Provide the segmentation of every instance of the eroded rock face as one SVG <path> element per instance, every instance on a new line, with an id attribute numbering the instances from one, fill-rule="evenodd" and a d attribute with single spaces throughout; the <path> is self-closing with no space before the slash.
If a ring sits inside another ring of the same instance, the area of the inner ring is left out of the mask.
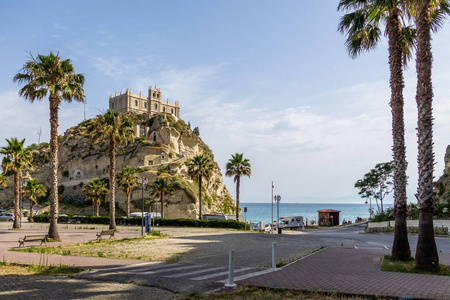
<path id="1" fill-rule="evenodd" d="M 445 166 L 443 175 L 435 182 L 435 188 L 436 196 L 434 196 L 438 198 L 439 203 L 443 203 L 448 202 L 450 203 L 450 145 L 446 147 L 446 152 L 444 158 Z"/>
<path id="2" fill-rule="evenodd" d="M 157 171 L 161 169 L 167 170 L 166 176 L 176 183 L 177 188 L 174 194 L 165 196 L 165 203 L 164 214 L 166 218 L 198 218 L 198 184 L 188 177 L 185 162 L 198 154 L 204 154 L 209 155 L 213 161 L 212 151 L 208 147 L 183 121 L 175 121 L 162 115 L 158 115 L 142 123 L 139 127 L 145 127 L 144 137 L 137 138 L 126 146 L 121 146 L 116 149 L 116 172 L 127 166 L 144 170 L 139 176 L 145 176 L 150 184 L 158 178 Z M 58 178 L 59 185 L 64 186 L 60 199 L 70 196 L 82 195 L 83 186 L 94 178 L 109 178 L 109 158 L 108 153 L 109 145 L 107 140 L 92 145 L 87 136 L 83 135 L 83 126 L 77 126 L 67 130 L 60 142 L 58 155 L 59 159 Z M 216 163 L 216 167 L 209 180 L 203 180 L 203 214 L 210 213 L 232 213 L 235 204 L 223 183 L 219 167 Z M 31 177 L 48 187 L 49 166 L 48 162 L 49 148 L 38 148 L 33 152 L 34 162 L 34 169 L 29 172 Z M 142 188 L 138 186 L 132 191 L 131 211 L 141 211 L 142 203 Z M 159 197 L 149 195 L 149 190 L 144 190 L 145 211 L 151 206 L 152 211 L 160 211 Z M 4 204 L 8 199 L 12 200 L 12 175 L 8 186 L 0 194 L 0 203 Z M 116 202 L 122 210 L 126 211 L 126 195 L 116 186 Z"/>

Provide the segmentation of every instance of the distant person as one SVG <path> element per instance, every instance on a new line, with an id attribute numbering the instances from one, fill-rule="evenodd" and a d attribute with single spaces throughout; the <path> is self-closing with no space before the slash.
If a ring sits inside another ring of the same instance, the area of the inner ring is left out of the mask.
<path id="1" fill-rule="evenodd" d="M 305 223 L 303 221 L 302 230 L 305 230 Z"/>
<path id="2" fill-rule="evenodd" d="M 343 224 L 346 224 L 346 219 L 344 217 L 343 221 Z"/>

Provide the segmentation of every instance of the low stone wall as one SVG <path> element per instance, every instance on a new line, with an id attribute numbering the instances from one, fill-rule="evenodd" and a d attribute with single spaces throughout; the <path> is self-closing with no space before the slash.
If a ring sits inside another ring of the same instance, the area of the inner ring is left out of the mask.
<path id="1" fill-rule="evenodd" d="M 369 222 L 367 227 L 365 231 L 367 233 L 393 233 L 395 225 L 395 221 L 386 221 L 384 222 Z M 435 231 L 435 235 L 440 236 L 449 237 L 450 220 L 433 220 L 433 223 Z M 407 220 L 407 227 L 409 233 L 418 233 L 419 220 Z"/>
<path id="2" fill-rule="evenodd" d="M 369 222 L 368 224 L 368 228 L 375 227 L 394 227 L 395 225 L 395 221 L 387 221 L 383 222 Z M 434 227 L 445 227 L 450 228 L 450 220 L 433 220 L 433 223 Z M 407 220 L 407 226 L 410 227 L 418 227 L 419 225 L 419 221 L 417 220 Z"/>

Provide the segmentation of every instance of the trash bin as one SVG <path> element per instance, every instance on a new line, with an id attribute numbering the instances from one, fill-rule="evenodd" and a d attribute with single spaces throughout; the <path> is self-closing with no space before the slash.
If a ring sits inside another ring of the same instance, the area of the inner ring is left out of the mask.
<path id="1" fill-rule="evenodd" d="M 282 234 L 282 228 L 280 227 L 278 227 L 278 234 Z"/>

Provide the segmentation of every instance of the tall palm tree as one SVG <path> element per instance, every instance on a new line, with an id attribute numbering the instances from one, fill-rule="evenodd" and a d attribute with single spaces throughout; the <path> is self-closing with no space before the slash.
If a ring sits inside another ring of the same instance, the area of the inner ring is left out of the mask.
<path id="1" fill-rule="evenodd" d="M 116 183 L 115 176 L 115 171 L 116 145 L 127 144 L 135 135 L 133 125 L 132 116 L 131 116 L 108 110 L 105 114 L 96 116 L 98 117 L 93 121 L 92 125 L 88 126 L 88 132 L 92 142 L 96 143 L 105 138 L 109 138 L 109 150 L 110 168 L 109 172 L 110 188 L 110 201 L 109 205 L 110 213 L 110 229 L 116 229 L 115 214 L 115 187 Z"/>
<path id="2" fill-rule="evenodd" d="M 22 176 L 22 169 L 31 169 L 32 165 L 31 164 L 32 162 L 31 147 L 24 148 L 25 139 L 20 141 L 16 138 L 12 138 L 10 139 L 6 139 L 8 145 L 1 148 L 0 153 L 5 155 L 2 161 L 2 168 L 5 172 L 12 171 L 14 180 L 14 219 L 13 228 L 20 228 L 20 220 L 19 193 L 20 179 Z"/>
<path id="3" fill-rule="evenodd" d="M 449 2 L 442 0 L 416 0 L 417 48 L 416 67 L 417 75 L 417 84 L 416 99 L 418 110 L 418 162 L 419 182 L 416 197 L 418 201 L 419 213 L 419 231 L 415 257 L 416 261 L 416 268 L 420 270 L 428 270 L 432 271 L 438 269 L 439 258 L 434 237 L 433 218 L 433 198 L 434 194 L 433 185 L 433 177 L 434 161 L 432 128 L 433 124 L 432 109 L 432 105 L 433 95 L 431 73 L 432 63 L 431 40 L 431 30 L 434 30 L 442 26 L 444 18 L 450 13 Z"/>
<path id="4" fill-rule="evenodd" d="M 120 170 L 117 175 L 117 182 L 118 186 L 127 196 L 127 205 L 126 203 L 127 208 L 126 212 L 127 218 L 130 218 L 130 201 L 132 190 L 133 187 L 137 186 L 138 180 L 138 175 L 139 169 L 135 169 L 128 166 L 127 167 Z"/>
<path id="5" fill-rule="evenodd" d="M 37 204 L 36 200 L 38 195 L 39 196 L 43 196 L 45 195 L 47 191 L 43 185 L 39 184 L 37 180 L 29 179 L 28 179 L 25 186 L 23 187 L 22 191 L 22 195 L 25 196 L 29 196 L 30 204 L 30 210 L 29 219 L 28 217 L 29 222 L 33 222 L 33 207 Z"/>
<path id="6" fill-rule="evenodd" d="M 208 179 L 215 167 L 208 156 L 201 154 L 202 155 L 197 155 L 188 161 L 187 162 L 188 172 L 189 176 L 198 182 L 199 188 L 199 219 L 202 219 L 202 179 Z"/>
<path id="7" fill-rule="evenodd" d="M 26 84 L 19 90 L 19 95 L 31 101 L 41 100 L 49 94 L 50 116 L 50 126 L 51 130 L 50 137 L 50 173 L 49 177 L 50 191 L 50 224 L 48 233 L 50 238 L 55 239 L 59 239 L 59 235 L 57 226 L 58 210 L 58 180 L 57 176 L 58 166 L 58 160 L 57 156 L 58 150 L 58 112 L 61 101 L 64 100 L 68 102 L 76 101 L 83 102 L 85 97 L 83 88 L 84 80 L 84 76 L 76 73 L 69 59 L 64 60 L 60 60 L 59 54 L 55 55 L 51 51 L 48 56 L 38 54 L 36 58 L 30 55 L 31 60 L 26 62 L 22 69 L 22 73 L 19 73 L 14 76 L 14 81 Z"/>
<path id="8" fill-rule="evenodd" d="M 394 173 L 394 194 L 395 232 L 392 250 L 392 258 L 405 261 L 411 257 L 411 253 L 407 235 L 406 219 L 407 215 L 407 198 L 406 189 L 407 181 L 406 170 L 407 166 L 405 150 L 404 117 L 403 109 L 404 105 L 403 92 L 404 85 L 403 76 L 403 68 L 411 57 L 414 45 L 415 29 L 411 26 L 401 26 L 410 20 L 410 11 L 406 5 L 405 1 L 399 0 L 388 1 L 380 0 L 340 0 L 338 10 L 349 12 L 341 18 L 338 30 L 347 35 L 346 45 L 350 56 L 354 58 L 362 52 L 374 49 L 377 45 L 381 38 L 381 31 L 380 26 L 385 25 L 385 32 L 388 38 L 390 74 L 392 124 Z"/>
<path id="9" fill-rule="evenodd" d="M 248 176 L 250 179 L 251 173 L 251 167 L 249 159 L 243 159 L 243 153 L 236 153 L 235 155 L 231 155 L 232 157 L 226 165 L 226 171 L 225 175 L 230 177 L 234 176 L 234 181 L 236 184 L 236 220 L 239 221 L 239 204 L 240 184 L 240 180 L 242 176 Z"/>
<path id="10" fill-rule="evenodd" d="M 93 213 L 95 216 L 99 216 L 99 207 L 101 203 L 101 202 L 108 193 L 109 191 L 105 182 L 102 181 L 98 178 L 94 178 L 84 186 L 83 191 L 87 200 L 92 200 L 93 202 Z"/>
<path id="11" fill-rule="evenodd" d="M 161 177 L 159 177 L 155 180 L 154 180 L 150 187 L 150 195 L 154 196 L 152 195 L 160 196 L 161 208 L 161 218 L 164 218 L 164 196 L 167 195 L 171 195 L 174 191 L 175 189 L 172 181 L 171 183 L 167 178 Z"/>

